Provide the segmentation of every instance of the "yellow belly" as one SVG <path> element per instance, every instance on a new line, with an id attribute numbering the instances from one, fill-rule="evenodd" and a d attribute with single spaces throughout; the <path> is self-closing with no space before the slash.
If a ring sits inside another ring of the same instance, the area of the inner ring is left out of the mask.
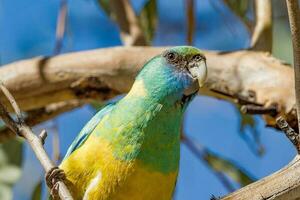
<path id="1" fill-rule="evenodd" d="M 86 144 L 71 154 L 69 158 L 62 163 L 61 168 L 65 170 L 67 177 L 67 184 L 70 189 L 74 199 L 95 200 L 106 200 L 110 199 L 115 200 L 129 199 L 134 200 L 145 200 L 149 199 L 171 200 L 177 176 L 177 172 L 178 171 L 166 174 L 155 171 L 145 168 L 141 162 L 136 160 L 129 162 L 117 160 L 113 157 L 109 144 L 105 140 L 101 140 L 97 139 L 88 140 Z"/>

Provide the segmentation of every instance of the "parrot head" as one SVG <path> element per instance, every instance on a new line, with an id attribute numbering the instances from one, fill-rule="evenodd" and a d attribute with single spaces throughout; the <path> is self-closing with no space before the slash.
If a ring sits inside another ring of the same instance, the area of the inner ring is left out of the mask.
<path id="1" fill-rule="evenodd" d="M 202 87 L 205 81 L 207 76 L 207 72 L 206 59 L 199 49 L 189 46 L 177 46 L 166 50 L 161 54 L 153 58 L 145 64 L 136 78 L 136 82 L 140 82 L 142 81 L 148 95 L 155 98 L 159 100 L 165 99 L 172 100 L 176 101 L 189 99 L 196 94 L 200 87 Z"/>

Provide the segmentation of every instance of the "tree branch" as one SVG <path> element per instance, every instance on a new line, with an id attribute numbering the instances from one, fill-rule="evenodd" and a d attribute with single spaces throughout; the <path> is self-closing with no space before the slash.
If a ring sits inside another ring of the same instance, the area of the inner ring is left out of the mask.
<path id="1" fill-rule="evenodd" d="M 106 100 L 118 94 L 128 92 L 140 67 L 150 58 L 162 52 L 167 47 L 116 47 L 61 55 L 50 58 L 35 58 L 17 62 L 6 65 L 0 68 L 0 77 L 3 77 L 4 82 L 17 100 L 23 111 L 28 111 L 38 109 L 53 103 L 78 99 L 87 102 L 92 99 Z M 265 53 L 248 51 L 243 51 L 224 53 L 205 51 L 209 71 L 206 87 L 199 93 L 202 94 L 233 101 L 239 104 L 251 104 L 266 107 L 274 104 L 278 104 L 278 115 L 284 116 L 292 127 L 297 131 L 296 115 L 294 106 L 295 102 L 293 75 L 292 69 L 285 64 Z M 264 115 L 267 125 L 276 126 L 276 116 Z"/>
<path id="2" fill-rule="evenodd" d="M 299 10 L 298 1 L 296 0 L 286 0 L 288 11 L 290 26 L 292 38 L 293 47 L 294 65 L 295 86 L 296 99 L 297 115 L 300 116 L 300 14 Z M 300 127 L 300 117 L 298 117 L 298 124 Z"/>
<path id="3" fill-rule="evenodd" d="M 252 200 L 287 200 L 285 199 L 291 200 L 300 198 L 300 182 L 299 178 L 296 174 L 300 174 L 300 157 L 298 154 L 292 162 L 285 167 L 269 176 L 262 179 L 256 182 L 242 188 L 237 191 L 230 194 L 222 198 L 222 200 Z"/>
<path id="4" fill-rule="evenodd" d="M 70 100 L 72 101 L 60 102 L 51 104 L 43 108 L 32 110 L 26 113 L 27 116 L 26 116 L 24 120 L 27 125 L 30 126 L 34 126 L 41 123 L 54 118 L 59 115 L 65 112 L 71 111 L 72 110 L 83 105 L 83 102 L 79 100 Z M 16 136 L 16 134 L 6 127 L 0 130 L 0 143 L 1 143 Z"/>
<path id="5" fill-rule="evenodd" d="M 35 135 L 29 127 L 25 124 L 23 119 L 22 118 L 20 110 L 15 100 L 3 84 L 1 84 L 1 89 L 6 96 L 12 104 L 12 105 L 16 112 L 17 117 L 22 120 L 16 122 L 11 118 L 2 102 L 0 100 L 0 115 L 3 120 L 8 127 L 16 134 L 20 136 L 25 138 L 31 147 L 40 162 L 45 170 L 46 173 L 55 167 L 55 166 L 51 160 L 48 156 L 44 148 L 43 147 L 43 142 L 41 138 Z M 59 197 L 63 200 L 71 200 L 73 199 L 70 193 L 65 185 L 62 181 L 58 180 L 56 182 L 59 186 L 58 190 L 59 194 Z"/>
<path id="6" fill-rule="evenodd" d="M 252 35 L 251 42 L 251 48 L 254 50 L 266 51 L 271 52 L 272 50 L 272 4 L 271 0 L 255 0 L 255 12 L 256 22 L 254 30 Z"/>
<path id="7" fill-rule="evenodd" d="M 123 1 L 115 0 L 110 0 L 109 3 L 111 9 L 115 16 L 115 19 L 120 28 L 121 34 L 121 38 L 125 46 L 135 46 L 146 45 L 146 39 L 142 31 L 137 17 L 129 1 L 130 0 L 121 0 Z"/>

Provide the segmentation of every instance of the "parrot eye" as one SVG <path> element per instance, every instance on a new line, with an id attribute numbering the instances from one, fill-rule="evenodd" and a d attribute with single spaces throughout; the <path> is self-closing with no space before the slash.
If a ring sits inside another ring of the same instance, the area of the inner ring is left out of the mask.
<path id="1" fill-rule="evenodd" d="M 200 61 L 204 58 L 199 54 L 198 54 L 194 56 L 193 59 L 195 61 Z"/>
<path id="2" fill-rule="evenodd" d="M 168 52 L 165 56 L 169 62 L 176 62 L 178 56 L 176 56 L 178 55 L 173 52 Z"/>

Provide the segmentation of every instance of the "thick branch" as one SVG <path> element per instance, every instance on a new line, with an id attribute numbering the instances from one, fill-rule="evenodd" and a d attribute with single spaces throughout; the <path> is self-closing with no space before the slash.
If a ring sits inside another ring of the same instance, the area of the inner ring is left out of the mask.
<path id="1" fill-rule="evenodd" d="M 166 47 L 117 47 L 61 55 L 51 58 L 37 58 L 21 61 L 6 65 L 0 68 L 0 77 L 3 77 L 4 82 L 17 100 L 23 111 L 27 111 L 44 107 L 49 104 L 76 99 L 81 99 L 86 101 L 90 99 L 99 99 L 104 100 L 112 97 L 118 94 L 128 92 L 133 82 L 135 75 L 142 65 L 150 58 L 162 52 Z M 206 87 L 199 93 L 215 97 L 236 101 L 240 104 L 253 104 L 268 107 L 274 103 L 278 105 L 279 114 L 285 116 L 290 125 L 296 130 L 295 117 L 296 116 L 294 107 L 295 101 L 293 74 L 292 69 L 276 59 L 265 53 L 248 51 L 226 53 L 205 52 L 209 69 L 208 79 Z M 265 115 L 267 125 L 276 126 L 275 116 Z"/>
<path id="2" fill-rule="evenodd" d="M 252 33 L 251 44 L 251 48 L 257 50 L 272 52 L 272 4 L 271 0 L 255 0 L 255 12 L 256 22 L 253 34 Z"/>
<path id="3" fill-rule="evenodd" d="M 300 198 L 300 178 L 296 175 L 300 173 L 300 158 L 298 154 L 293 161 L 288 165 L 282 169 L 275 173 L 269 176 L 249 185 L 244 187 L 237 191 L 222 198 L 222 200 L 252 200 L 287 200 L 287 199 L 291 200 Z"/>

